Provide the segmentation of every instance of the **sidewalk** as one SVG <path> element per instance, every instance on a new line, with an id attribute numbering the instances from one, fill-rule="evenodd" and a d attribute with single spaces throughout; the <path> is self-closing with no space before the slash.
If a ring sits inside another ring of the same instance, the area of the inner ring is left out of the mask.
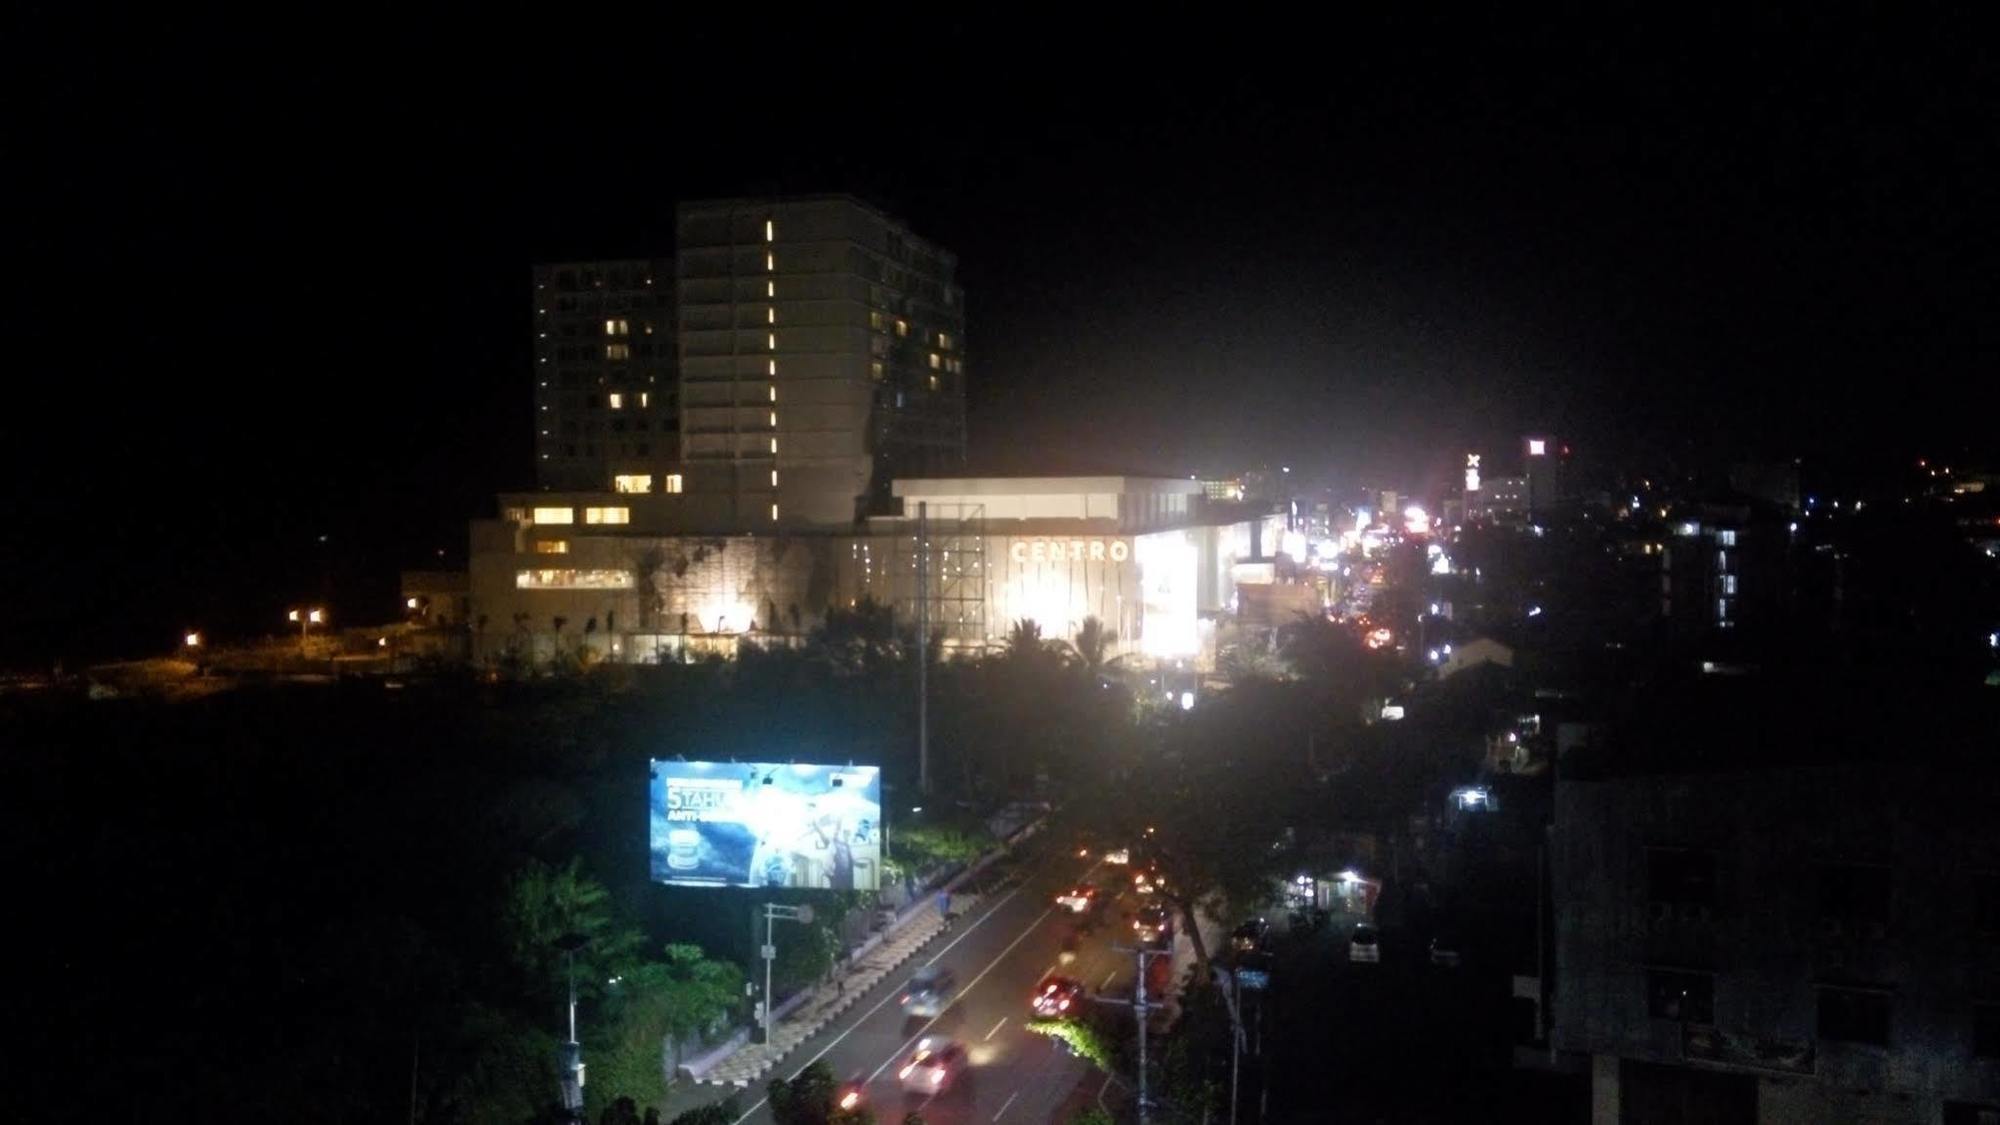
<path id="1" fill-rule="evenodd" d="M 747 1044 L 712 1066 L 699 1082 L 706 1085 L 747 1087 L 871 991 L 875 986 L 947 929 L 946 921 L 933 910 L 922 910 L 886 935 L 881 943 L 839 974 L 845 988 L 834 980 L 817 986 L 799 1006 L 776 1022 L 770 1043 Z M 961 919 L 973 914 L 981 896 L 961 892 L 952 897 L 953 914 Z"/>

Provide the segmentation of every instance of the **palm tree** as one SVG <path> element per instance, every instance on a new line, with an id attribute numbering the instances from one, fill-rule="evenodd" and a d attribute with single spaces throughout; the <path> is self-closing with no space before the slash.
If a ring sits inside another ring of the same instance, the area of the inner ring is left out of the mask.
<path id="1" fill-rule="evenodd" d="M 1094 616 L 1089 616 L 1084 619 L 1076 636 L 1066 647 L 1076 667 L 1091 680 L 1100 682 L 1124 659 L 1123 655 L 1111 656 L 1109 651 L 1118 639 L 1117 633 L 1105 627 L 1102 621 Z"/>
<path id="2" fill-rule="evenodd" d="M 1003 649 L 1003 658 L 1012 663 L 1025 666 L 1043 661 L 1053 655 L 1056 648 L 1063 642 L 1044 639 L 1040 624 L 1032 619 L 1022 618 L 1016 620 L 1010 628 Z"/>

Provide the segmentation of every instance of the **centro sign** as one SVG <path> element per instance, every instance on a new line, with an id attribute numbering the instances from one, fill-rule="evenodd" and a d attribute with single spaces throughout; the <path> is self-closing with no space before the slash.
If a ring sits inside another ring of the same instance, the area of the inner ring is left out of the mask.
<path id="1" fill-rule="evenodd" d="M 1130 558 L 1130 544 L 1123 540 L 1084 539 L 1054 540 L 1045 539 L 1027 540 L 1016 539 L 1009 548 L 1010 557 L 1015 563 L 1099 561 L 1124 562 Z"/>

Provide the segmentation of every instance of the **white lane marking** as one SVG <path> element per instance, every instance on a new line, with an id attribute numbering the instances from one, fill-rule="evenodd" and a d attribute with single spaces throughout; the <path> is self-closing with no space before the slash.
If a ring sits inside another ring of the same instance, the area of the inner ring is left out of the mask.
<path id="1" fill-rule="evenodd" d="M 825 1057 L 827 1053 L 839 1045 L 841 1041 L 853 1033 L 855 1029 L 864 1023 L 868 1023 L 868 1017 L 882 1010 L 882 1005 L 888 1004 L 888 998 L 900 993 L 900 989 L 890 989 L 887 997 L 882 997 L 872 1008 L 865 1011 L 839 1035 L 834 1035 L 834 1039 L 824 1047 L 820 1047 L 820 1051 L 802 1063 L 796 1071 L 792 1071 L 792 1079 L 798 1079 L 798 1075 L 806 1072 L 806 1067 L 813 1065 Z M 986 924 L 986 921 L 998 913 L 1000 913 L 1000 907 L 1004 907 L 1015 895 L 1020 895 L 1028 885 L 1032 879 L 1022 879 L 1019 885 L 1007 893 L 996 903 L 992 907 L 989 911 L 980 916 L 980 921 L 966 925 L 966 930 L 952 940 L 952 944 L 945 947 L 938 952 L 938 957 L 932 957 L 931 961 L 926 961 L 926 965 L 937 962 L 939 957 L 943 957 L 952 950 L 952 945 L 958 945 L 962 941 L 972 936 L 972 932 Z M 1020 940 L 1023 937 L 1028 937 L 1028 932 L 1042 924 L 1042 919 L 1046 919 L 1054 910 L 1054 906 L 1046 911 L 1042 911 L 1042 916 L 1028 924 L 1026 931 L 1022 931 L 1022 935 L 1014 940 L 1014 945 L 1007 945 L 1009 946 L 1002 950 L 999 957 L 994 957 L 994 965 L 1000 964 L 1000 957 L 1004 957 L 1013 951 L 1015 945 L 1020 945 Z M 745 1111 L 743 1115 L 729 1125 L 744 1125 L 744 1121 L 748 1121 L 759 1109 L 764 1109 L 764 1104 L 769 1102 L 771 1097 L 760 1097 L 760 1099 L 756 1099 L 756 1104 Z M 910 1037 L 910 1043 L 904 1043 L 904 1047 L 908 1047 L 911 1043 L 915 1043 L 924 1035 L 924 1031 L 930 1031 L 930 1023 L 938 1023 L 937 1017 L 932 1017 L 922 1030 Z M 980 977 L 986 977 L 986 973 L 990 973 L 992 970 L 992 965 L 988 965 L 985 972 L 972 979 L 972 985 L 967 984 L 964 993 L 958 993 L 958 995 L 963 995 L 972 991 L 972 986 L 980 984 Z M 1033 872 L 1038 875 L 1047 869 L 1049 864 L 1054 862 L 1054 856 L 1049 859 L 1044 859 Z M 872 1075 L 868 1075 L 868 1081 L 873 1082 L 884 1069 L 888 1069 L 888 1063 L 882 1063 Z M 1097 863 L 1092 863 L 1084 873 L 1089 873 L 1098 869 Z M 893 1061 L 903 1051 L 896 1051 L 896 1055 L 890 1055 L 890 1061 Z M 946 1005 L 946 1011 L 950 1011 L 950 1005 Z M 955 998 L 951 1003 L 958 1003 Z M 937 1015 L 944 1015 L 941 1010 Z"/>
<path id="2" fill-rule="evenodd" d="M 858 1018 L 795 1071 L 791 1077 L 794 1081 L 804 1070 L 823 1057 L 857 1028 L 900 993 L 900 989 L 892 989 L 878 1003 Z M 971 923 L 940 952 L 940 956 L 961 941 L 989 919 L 1023 888 L 1018 887 L 999 900 L 975 922 Z M 760 1099 L 731 1125 L 741 1125 L 767 1104 L 768 1097 Z M 871 1082 L 876 1075 L 870 1075 Z M 880 1073 L 879 1067 L 876 1076 Z"/>
<path id="3" fill-rule="evenodd" d="M 1051 906 L 1035 919 L 941 1010 L 939 1014 L 929 1020 L 899 1048 L 889 1056 L 864 1080 L 864 1084 L 871 1083 L 898 1058 L 918 1042 L 942 1016 L 966 996 L 1009 954 L 1032 933 L 1053 913 L 1055 907 Z"/>
<path id="4" fill-rule="evenodd" d="M 982 1041 L 990 1041 L 993 1037 L 1010 1018 L 1003 1016 L 999 1022 L 982 1038 Z"/>
<path id="5" fill-rule="evenodd" d="M 1109 973 L 1100 987 L 1100 991 L 1108 989 L 1118 975 L 1118 970 L 1114 969 Z"/>
<path id="6" fill-rule="evenodd" d="M 991 1120 L 997 1122 L 1000 1118 L 1018 1097 L 1018 1090 L 1010 1094 L 1010 1096 L 993 1116 Z"/>

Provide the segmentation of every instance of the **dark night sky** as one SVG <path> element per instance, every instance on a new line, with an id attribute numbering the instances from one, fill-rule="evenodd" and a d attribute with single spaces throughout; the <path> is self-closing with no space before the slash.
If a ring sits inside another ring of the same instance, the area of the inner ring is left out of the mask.
<path id="1" fill-rule="evenodd" d="M 527 266 L 536 260 L 670 251 L 673 202 L 717 194 L 856 190 L 959 253 L 969 300 L 974 463 L 1001 471 L 1119 466 L 1187 473 L 1279 459 L 1382 483 L 1442 484 L 1461 452 L 1545 426 L 1611 458 L 1943 448 L 1993 438 L 1997 91 L 1990 49 L 1970 25 L 1742 16 L 1729 17 L 1617 26 L 1264 20 L 1226 32 L 1026 20 L 1013 31 L 881 17 L 862 35 L 851 18 L 786 34 L 745 26 L 511 26 L 505 45 L 451 38 L 385 51 L 376 28 L 289 28 L 258 43 L 212 28 L 59 29 L 32 15 L 12 29 L 20 85 L 2 165 L 15 197 L 12 408 L 0 415 L 12 525 L 0 549 L 0 657 L 159 645 L 186 622 L 230 632 L 272 619 L 288 599 L 329 593 L 346 621 L 389 615 L 396 569 L 463 555 L 464 520 L 529 480 Z"/>

